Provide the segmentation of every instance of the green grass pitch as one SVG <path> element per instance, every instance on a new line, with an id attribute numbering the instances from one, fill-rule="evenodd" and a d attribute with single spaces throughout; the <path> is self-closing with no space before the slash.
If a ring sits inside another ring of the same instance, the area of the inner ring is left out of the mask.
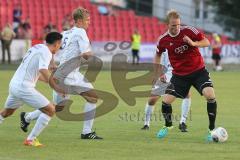
<path id="1" fill-rule="evenodd" d="M 171 160 L 192 159 L 203 160 L 207 159 L 222 160 L 239 160 L 240 156 L 240 126 L 239 128 L 240 113 L 239 88 L 240 72 L 212 72 L 211 77 L 214 82 L 218 105 L 218 114 L 216 124 L 227 129 L 229 136 L 228 141 L 222 144 L 210 143 L 206 143 L 204 139 L 207 131 L 208 121 L 206 110 L 206 102 L 192 87 L 192 99 L 191 114 L 187 123 L 189 128 L 189 133 L 182 133 L 177 129 L 180 112 L 180 105 L 181 101 L 177 100 L 173 105 L 173 109 L 175 117 L 174 122 L 175 127 L 165 139 L 160 140 L 156 138 L 156 133 L 163 124 L 163 120 L 160 119 L 159 115 L 161 99 L 157 104 L 155 110 L 156 119 L 152 121 L 149 131 L 141 131 L 140 129 L 143 125 L 143 113 L 147 98 L 137 98 L 137 104 L 134 106 L 129 106 L 118 97 L 111 83 L 110 71 L 102 71 L 94 84 L 95 88 L 110 92 L 119 98 L 119 104 L 113 111 L 96 119 L 94 127 L 97 133 L 105 139 L 101 141 L 95 141 L 81 140 L 80 135 L 82 128 L 82 122 L 71 122 L 63 121 L 55 117 L 44 131 L 39 138 L 42 143 L 47 146 L 40 148 L 25 147 L 22 143 L 27 134 L 22 132 L 19 127 L 19 113 L 22 111 L 29 111 L 33 110 L 25 105 L 21 108 L 11 117 L 5 119 L 4 123 L 0 125 L 0 160 L 67 160 L 92 159 L 104 160 L 108 159 L 115 160 L 157 160 L 164 159 Z M 14 71 L 10 70 L 0 71 L 0 106 L 3 107 L 8 94 L 8 85 Z M 84 103 L 83 99 L 75 96 L 72 98 L 74 102 L 72 106 L 71 111 L 75 113 L 81 113 Z M 48 86 L 40 82 L 36 87 L 51 100 L 52 91 Z M 139 76 L 136 72 L 130 76 Z M 145 86 L 148 90 L 151 86 Z M 29 127 L 32 128 L 34 123 Z"/>

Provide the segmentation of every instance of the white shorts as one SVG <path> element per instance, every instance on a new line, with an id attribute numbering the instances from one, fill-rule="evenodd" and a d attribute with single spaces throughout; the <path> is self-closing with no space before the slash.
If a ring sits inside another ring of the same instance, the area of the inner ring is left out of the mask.
<path id="1" fill-rule="evenodd" d="M 20 88 L 18 87 L 10 86 L 9 90 L 9 94 L 5 104 L 5 108 L 10 109 L 16 109 L 23 105 L 24 103 L 29 105 L 36 109 L 38 109 L 42 108 L 46 106 L 50 103 L 49 100 L 34 88 L 30 88 L 24 87 Z"/>
<path id="2" fill-rule="evenodd" d="M 83 92 L 86 92 L 93 89 L 93 87 L 91 83 L 78 71 L 74 71 L 69 74 L 66 77 L 65 73 L 62 73 L 60 68 L 59 71 L 57 70 L 54 75 L 55 78 L 58 79 L 59 83 L 58 81 L 59 87 L 60 87 L 68 94 L 74 95 L 78 95 Z"/>
<path id="3" fill-rule="evenodd" d="M 79 71 L 75 72 L 72 72 L 65 78 L 64 83 L 65 85 L 74 86 L 80 87 L 89 88 L 89 90 L 93 89 L 93 87 L 91 83 L 89 82 L 88 81 Z"/>
<path id="4" fill-rule="evenodd" d="M 152 88 L 151 93 L 153 95 L 160 96 L 164 95 L 166 90 L 168 86 L 169 84 L 170 86 L 170 82 L 172 75 L 172 73 L 171 72 L 167 72 L 166 74 L 165 72 L 166 79 L 166 83 L 160 81 L 162 80 L 158 79 Z"/>
<path id="5" fill-rule="evenodd" d="M 66 100 L 70 99 L 70 95 L 78 95 L 84 92 L 86 92 L 92 90 L 94 88 L 92 84 L 89 82 L 88 81 L 79 71 L 75 72 L 71 72 L 64 80 L 64 85 L 67 85 L 67 88 L 68 94 L 63 95 L 58 93 L 53 90 L 53 100 L 54 104 L 57 104 L 65 100 Z M 55 76 L 58 77 L 58 76 L 59 75 Z"/>

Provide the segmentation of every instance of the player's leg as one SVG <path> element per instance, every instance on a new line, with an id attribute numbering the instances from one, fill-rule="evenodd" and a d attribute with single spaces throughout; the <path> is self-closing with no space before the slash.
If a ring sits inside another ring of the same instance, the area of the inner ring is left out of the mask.
<path id="1" fill-rule="evenodd" d="M 5 103 L 5 107 L 4 108 L 0 113 L 0 123 L 2 123 L 4 119 L 10 116 L 14 113 L 16 109 L 23 105 L 23 103 L 19 98 L 14 95 L 13 95 L 10 93 Z M 11 88 L 10 91 L 11 93 Z"/>
<path id="2" fill-rule="evenodd" d="M 135 64 L 135 56 L 136 58 L 135 54 L 135 50 L 132 50 L 132 64 Z"/>
<path id="3" fill-rule="evenodd" d="M 215 97 L 214 89 L 211 87 L 205 87 L 202 92 L 203 96 L 206 98 L 207 102 L 207 110 L 209 118 L 209 129 L 212 130 L 215 128 L 215 122 L 217 110 L 217 103 Z"/>
<path id="4" fill-rule="evenodd" d="M 220 63 L 221 58 L 222 57 L 218 54 L 216 58 L 216 71 L 222 71 L 223 69 Z"/>
<path id="5" fill-rule="evenodd" d="M 217 103 L 215 97 L 214 89 L 211 87 L 205 87 L 202 92 L 203 96 L 206 98 L 207 102 L 207 110 L 209 121 L 209 130 L 207 136 L 207 141 L 212 141 L 211 131 L 215 128 L 215 123 L 217 112 Z"/>
<path id="6" fill-rule="evenodd" d="M 137 64 L 139 64 L 140 59 L 139 54 L 139 50 L 136 50 L 136 54 Z"/>
<path id="7" fill-rule="evenodd" d="M 215 123 L 217 112 L 217 103 L 215 97 L 214 89 L 213 88 L 213 84 L 209 76 L 209 74 L 206 70 L 202 70 L 204 71 L 199 72 L 197 76 L 197 78 L 194 83 L 194 87 L 197 89 L 200 94 L 204 96 L 207 102 L 207 110 L 209 121 L 209 131 L 207 136 L 207 140 L 210 141 L 212 140 L 210 133 L 215 127 Z"/>
<path id="8" fill-rule="evenodd" d="M 57 92 L 53 90 L 53 103 L 55 104 L 55 108 L 56 112 L 59 112 L 63 110 L 67 102 L 70 101 L 70 95 L 66 94 L 65 95 L 58 93 Z"/>
<path id="9" fill-rule="evenodd" d="M 84 107 L 84 111 L 85 115 L 84 119 L 83 130 L 81 136 L 82 139 L 102 139 L 101 137 L 97 136 L 95 132 L 92 132 L 92 129 L 95 116 L 96 108 L 96 104 L 98 100 L 98 97 L 96 93 L 92 88 L 91 90 L 84 92 L 80 93 L 81 96 L 84 97 L 87 102 L 86 103 Z"/>
<path id="10" fill-rule="evenodd" d="M 212 54 L 213 68 L 213 70 L 216 70 L 217 64 L 216 58 L 216 54 Z"/>
<path id="11" fill-rule="evenodd" d="M 98 100 L 98 97 L 95 90 L 93 88 L 92 84 L 88 82 L 86 78 L 79 72 L 75 72 L 74 81 L 71 79 L 65 79 L 64 83 L 68 85 L 69 85 L 68 92 L 69 94 L 80 95 L 88 102 L 85 103 L 84 110 L 84 114 L 85 112 L 84 119 L 83 130 L 81 136 L 82 139 L 102 139 L 101 137 L 97 136 L 95 132 L 92 132 L 92 129 L 95 116 L 96 108 L 96 104 Z"/>
<path id="12" fill-rule="evenodd" d="M 2 44 L 2 63 L 5 63 L 5 40 L 1 40 Z"/>
<path id="13" fill-rule="evenodd" d="M 164 118 L 165 122 L 165 125 L 161 128 L 157 134 L 157 137 L 160 138 L 164 138 L 168 133 L 169 129 L 170 129 L 174 128 L 172 126 L 172 108 L 171 104 L 175 101 L 176 97 L 172 95 L 168 94 L 167 94 L 163 96 L 162 107 L 162 114 Z"/>
<path id="14" fill-rule="evenodd" d="M 181 132 L 187 132 L 187 127 L 186 122 L 190 108 L 191 104 L 191 97 L 190 92 L 187 96 L 187 97 L 182 100 L 181 109 L 181 120 L 180 118 L 179 128 Z"/>
<path id="15" fill-rule="evenodd" d="M 41 113 L 37 119 L 37 120 L 32 130 L 25 141 L 24 142 L 25 145 L 34 146 L 41 146 L 42 144 L 38 142 L 37 138 L 40 134 L 45 128 L 48 124 L 51 119 L 54 115 L 55 113 L 55 109 L 54 105 L 49 102 L 49 100 L 40 93 L 34 88 L 26 88 L 25 90 L 21 92 L 21 98 L 23 101 L 36 109 L 40 110 L 41 112 Z"/>
<path id="16" fill-rule="evenodd" d="M 163 82 L 159 80 L 158 79 L 154 85 L 153 85 L 151 93 L 151 97 L 149 99 L 148 103 L 146 104 L 145 111 L 145 120 L 144 127 L 141 129 L 149 129 L 150 122 L 152 113 L 153 113 L 154 107 L 155 104 L 160 97 L 164 95 L 166 90 L 170 83 L 169 84 L 169 80 L 168 82 Z"/>
<path id="17" fill-rule="evenodd" d="M 30 112 L 21 112 L 20 117 L 21 124 L 20 126 L 23 131 L 26 132 L 28 131 L 28 125 L 29 125 L 31 121 L 35 120 L 39 117 L 42 112 L 41 111 L 37 109 L 37 110 Z M 62 111 L 65 106 L 64 104 L 70 99 L 70 96 L 68 95 L 63 95 L 59 94 L 53 90 L 53 101 L 55 105 L 55 111 L 57 112 Z"/>
<path id="18" fill-rule="evenodd" d="M 26 140 L 24 142 L 25 145 L 34 146 L 42 146 L 42 145 L 37 139 L 37 138 L 40 134 L 46 127 L 51 119 L 54 115 L 55 111 L 54 105 L 50 103 L 48 105 L 39 109 L 42 112 L 39 116 L 31 132 L 28 136 Z"/>
<path id="19" fill-rule="evenodd" d="M 145 113 L 144 126 L 140 129 L 144 130 L 148 130 L 150 125 L 151 117 L 154 110 L 154 106 L 159 98 L 161 96 L 155 95 L 151 95 L 149 98 L 147 103 L 146 104 L 145 109 Z"/>
<path id="20" fill-rule="evenodd" d="M 28 127 L 31 121 L 36 120 L 37 120 L 41 113 L 42 113 L 41 111 L 37 109 L 38 110 L 35 110 L 31 112 L 21 112 L 20 115 L 20 127 L 22 130 L 22 131 L 26 132 L 28 131 Z"/>
<path id="21" fill-rule="evenodd" d="M 164 118 L 165 122 L 165 127 L 164 125 L 162 129 L 160 129 L 157 135 L 158 138 L 164 138 L 168 133 L 169 129 L 173 128 L 172 127 L 172 105 L 171 105 L 175 100 L 177 98 L 184 98 L 188 95 L 191 85 L 184 77 L 180 76 L 173 75 L 171 79 L 171 85 L 168 86 L 166 90 L 166 94 L 163 96 L 162 107 L 162 114 Z"/>
<path id="22" fill-rule="evenodd" d="M 16 109 L 10 109 L 4 108 L 0 113 L 0 125 L 4 120 L 4 119 L 10 116 L 14 113 Z"/>
<path id="23" fill-rule="evenodd" d="M 7 41 L 6 47 L 8 56 L 8 64 L 12 63 L 11 62 L 11 50 L 10 49 L 11 41 Z"/>

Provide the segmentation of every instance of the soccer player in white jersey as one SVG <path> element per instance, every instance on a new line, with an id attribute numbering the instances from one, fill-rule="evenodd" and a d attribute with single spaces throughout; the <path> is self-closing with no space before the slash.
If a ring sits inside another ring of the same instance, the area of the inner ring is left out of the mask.
<path id="1" fill-rule="evenodd" d="M 90 23 L 90 15 L 89 11 L 85 9 L 80 7 L 73 11 L 73 18 L 75 22 L 75 26 L 71 29 L 63 32 L 62 44 L 61 46 L 59 59 L 60 61 L 60 66 L 73 58 L 80 56 L 87 60 L 93 55 L 91 48 L 90 42 L 87 35 L 86 31 Z M 80 92 L 78 89 L 78 94 L 84 98 L 87 101 L 85 105 L 84 112 L 85 113 L 89 112 L 87 119 L 84 121 L 83 128 L 81 136 L 81 139 L 104 139 L 101 137 L 97 136 L 95 132 L 92 131 L 92 128 L 95 115 L 96 105 L 98 98 L 96 93 L 91 83 L 87 82 L 83 75 L 79 72 L 79 68 L 75 69 L 65 78 L 64 83 L 66 85 L 81 87 L 82 89 Z M 64 101 L 65 101 L 71 97 L 68 95 L 64 95 L 54 92 L 53 95 L 54 103 L 59 104 Z M 32 112 L 26 113 L 25 119 L 29 122 L 37 117 L 39 113 L 37 110 Z M 27 125 L 21 129 L 26 129 Z"/>
<path id="2" fill-rule="evenodd" d="M 41 114 L 39 115 L 34 127 L 24 142 L 24 145 L 31 146 L 43 146 L 37 139 L 37 137 L 43 130 L 48 124 L 55 112 L 55 108 L 53 104 L 49 102 L 49 100 L 38 91 L 35 88 L 37 81 L 39 80 L 43 81 L 47 83 L 49 82 L 50 73 L 48 69 L 50 63 L 52 59 L 52 55 L 56 53 L 60 49 L 62 36 L 59 32 L 50 32 L 46 37 L 46 44 L 39 44 L 32 47 L 28 50 L 20 65 L 11 80 L 9 86 L 9 94 L 5 104 L 5 108 L 0 112 L 0 123 L 2 123 L 5 118 L 11 116 L 15 111 L 17 109 L 25 103 L 41 111 Z M 61 90 L 57 89 L 58 92 L 61 92 Z"/>
<path id="3" fill-rule="evenodd" d="M 172 76 L 172 71 L 173 69 L 170 63 L 167 52 L 164 52 L 162 55 L 161 60 L 161 64 L 165 69 L 166 67 L 166 73 L 160 76 L 159 80 L 157 81 L 152 89 L 151 95 L 149 98 L 148 102 L 146 103 L 145 110 L 145 117 L 144 126 L 140 129 L 144 130 L 148 130 L 150 126 L 151 117 L 153 113 L 154 107 L 154 106 L 159 98 L 163 95 L 167 85 L 163 84 L 165 83 L 169 84 L 170 80 Z M 190 93 L 186 98 L 182 100 L 181 111 L 182 109 L 181 117 L 179 125 L 179 128 L 181 132 L 187 132 L 187 128 L 186 121 L 190 108 L 191 102 Z"/>

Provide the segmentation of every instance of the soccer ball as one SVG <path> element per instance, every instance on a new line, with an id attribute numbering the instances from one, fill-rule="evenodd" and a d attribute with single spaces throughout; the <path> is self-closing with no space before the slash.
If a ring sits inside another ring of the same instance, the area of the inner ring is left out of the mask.
<path id="1" fill-rule="evenodd" d="M 226 129 L 223 128 L 223 127 L 219 127 L 215 129 L 211 132 L 211 135 L 213 139 L 214 142 L 225 142 L 228 138 L 228 134 L 226 130 Z"/>

